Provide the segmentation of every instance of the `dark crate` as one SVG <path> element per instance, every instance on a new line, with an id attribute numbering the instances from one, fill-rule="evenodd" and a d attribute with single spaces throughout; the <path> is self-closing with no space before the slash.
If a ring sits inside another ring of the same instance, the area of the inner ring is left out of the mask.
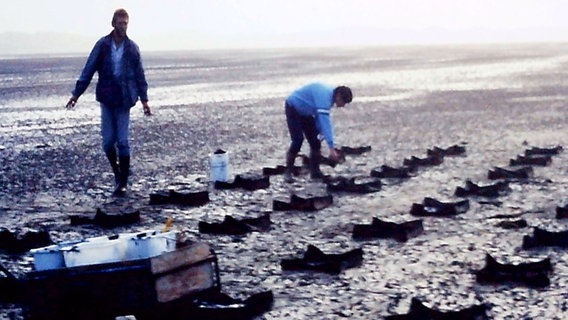
<path id="1" fill-rule="evenodd" d="M 220 290 L 220 282 L 216 255 L 206 243 L 196 243 L 152 258 L 129 261 L 32 272 L 28 273 L 23 283 L 24 291 L 22 303 L 26 319 L 113 319 L 121 315 L 135 315 L 137 319 L 160 319 L 167 315 L 169 319 L 183 318 L 187 319 L 182 310 L 178 310 L 180 305 L 189 304 L 194 294 L 207 290 L 215 289 Z"/>

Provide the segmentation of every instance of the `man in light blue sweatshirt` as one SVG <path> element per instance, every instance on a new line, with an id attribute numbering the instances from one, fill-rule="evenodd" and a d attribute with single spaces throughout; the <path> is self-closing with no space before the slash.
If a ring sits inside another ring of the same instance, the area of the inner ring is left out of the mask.
<path id="1" fill-rule="evenodd" d="M 285 112 L 289 131 L 291 139 L 291 143 L 286 156 L 286 164 L 287 168 L 285 176 L 285 180 L 289 182 L 293 181 L 292 176 L 292 169 L 294 165 L 295 159 L 302 146 L 305 136 L 310 146 L 310 174 L 312 179 L 320 179 L 324 176 L 320 170 L 321 154 L 321 143 L 317 136 L 320 132 L 329 147 L 329 156 L 331 160 L 338 161 L 340 157 L 339 151 L 335 148 L 334 139 L 333 127 L 330 115 L 330 110 L 334 104 L 338 107 L 342 107 L 351 102 L 353 97 L 351 89 L 345 86 L 339 86 L 334 88 L 321 83 L 310 83 L 296 90 L 286 99 L 285 106 Z"/>

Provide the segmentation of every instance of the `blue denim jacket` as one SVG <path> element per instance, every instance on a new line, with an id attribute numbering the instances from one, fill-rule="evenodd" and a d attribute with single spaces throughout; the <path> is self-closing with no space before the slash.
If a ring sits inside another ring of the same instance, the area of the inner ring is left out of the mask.
<path id="1" fill-rule="evenodd" d="M 112 36 L 110 34 L 97 41 L 90 54 L 83 70 L 72 93 L 74 97 L 78 97 L 85 92 L 90 83 L 95 72 L 98 72 L 98 81 L 96 89 L 96 100 L 108 106 L 117 108 L 134 106 L 138 100 L 139 97 L 141 101 L 148 101 L 147 92 L 148 85 L 146 81 L 140 53 L 139 49 L 135 42 L 128 38 L 124 39 L 124 51 L 122 59 L 122 71 L 119 79 L 115 78 L 112 71 L 112 59 L 111 54 Z"/>

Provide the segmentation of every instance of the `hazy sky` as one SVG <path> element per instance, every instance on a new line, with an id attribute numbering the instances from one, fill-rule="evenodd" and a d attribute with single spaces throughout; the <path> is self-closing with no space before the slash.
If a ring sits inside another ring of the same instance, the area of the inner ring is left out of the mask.
<path id="1" fill-rule="evenodd" d="M 562 0 L 340 0 L 99 0 L 24 0 L 10 1 L 4 0 L 0 14 L 0 32 L 60 32 L 91 36 L 99 36 L 109 32 L 112 13 L 118 7 L 125 7 L 130 13 L 129 34 L 134 38 L 158 36 L 173 34 L 199 34 L 205 42 L 209 36 L 235 40 L 241 37 L 265 41 L 272 36 L 291 35 L 283 40 L 302 34 L 318 34 L 325 31 L 342 30 L 335 38 L 330 37 L 325 41 L 341 43 L 356 40 L 379 43 L 399 40 L 403 42 L 468 42 L 510 40 L 520 41 L 549 40 L 568 40 L 568 1 Z M 160 41 L 175 46 L 178 39 L 163 36 Z"/>

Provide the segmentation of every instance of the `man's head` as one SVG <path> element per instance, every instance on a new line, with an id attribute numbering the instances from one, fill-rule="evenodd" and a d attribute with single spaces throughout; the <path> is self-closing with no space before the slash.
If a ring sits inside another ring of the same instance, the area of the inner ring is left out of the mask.
<path id="1" fill-rule="evenodd" d="M 335 105 L 338 107 L 343 107 L 347 104 L 351 102 L 353 97 L 352 92 L 350 88 L 345 86 L 339 86 L 334 89 L 333 96 Z"/>
<path id="2" fill-rule="evenodd" d="M 124 37 L 126 36 L 126 33 L 128 25 L 129 20 L 129 16 L 126 10 L 121 8 L 122 9 L 119 9 L 115 10 L 112 20 L 112 26 L 119 36 Z"/>

